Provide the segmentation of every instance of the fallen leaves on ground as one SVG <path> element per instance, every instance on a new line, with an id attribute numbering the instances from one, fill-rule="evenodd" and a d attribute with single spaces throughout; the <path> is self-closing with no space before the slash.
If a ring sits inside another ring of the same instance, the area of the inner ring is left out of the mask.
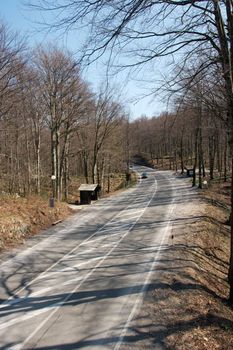
<path id="1" fill-rule="evenodd" d="M 71 214 L 71 210 L 66 203 L 56 203 L 55 208 L 49 208 L 49 200 L 34 196 L 25 198 L 7 195 L 0 198 L 0 250 L 6 249 L 23 242 L 25 239 L 52 225 L 53 222 L 64 218 Z"/>

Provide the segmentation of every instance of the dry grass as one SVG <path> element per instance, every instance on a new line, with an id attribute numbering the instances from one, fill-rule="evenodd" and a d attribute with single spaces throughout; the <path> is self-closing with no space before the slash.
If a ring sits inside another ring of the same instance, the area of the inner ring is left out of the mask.
<path id="1" fill-rule="evenodd" d="M 227 229 L 221 230 L 222 223 L 215 220 L 215 217 L 226 217 L 217 207 L 217 209 L 207 204 L 205 207 L 205 215 L 197 222 L 189 224 L 185 245 L 179 238 L 167 253 L 167 257 L 174 260 L 172 266 L 172 272 L 167 266 L 167 270 L 161 278 L 163 282 L 169 285 L 165 296 L 161 297 L 161 290 L 154 291 L 154 296 L 153 316 L 160 314 L 162 320 L 164 311 L 171 307 L 170 312 L 166 312 L 166 319 L 165 323 L 166 327 L 170 331 L 165 334 L 163 341 L 167 349 L 182 350 L 191 349 L 196 350 L 209 349 L 213 350 L 218 349 L 233 349 L 233 310 L 227 303 L 227 299 L 229 291 L 227 279 L 229 248 L 229 233 Z M 161 312 L 161 302 L 164 304 Z"/>
<path id="2" fill-rule="evenodd" d="M 55 208 L 49 208 L 49 199 L 44 199 L 38 196 L 33 196 L 26 198 L 6 194 L 0 196 L 0 252 L 24 242 L 24 240 L 46 228 L 52 225 L 55 221 L 64 219 L 72 213 L 72 211 L 67 204 L 62 202 L 56 203 Z M 79 193 L 78 189 L 81 183 L 85 182 L 85 179 L 73 178 L 69 188 L 70 195 L 69 200 L 70 203 L 79 201 Z M 121 186 L 125 178 L 122 174 L 118 174 L 111 177 L 110 188 L 111 192 L 118 190 Z"/>
<path id="3" fill-rule="evenodd" d="M 24 198 L 12 196 L 2 196 L 0 199 L 0 251 L 11 247 L 23 242 L 27 238 L 33 235 L 41 230 L 50 226 L 55 221 L 66 217 L 71 214 L 71 211 L 65 203 L 56 203 L 56 208 L 50 208 L 47 200 L 34 196 L 28 198 Z"/>

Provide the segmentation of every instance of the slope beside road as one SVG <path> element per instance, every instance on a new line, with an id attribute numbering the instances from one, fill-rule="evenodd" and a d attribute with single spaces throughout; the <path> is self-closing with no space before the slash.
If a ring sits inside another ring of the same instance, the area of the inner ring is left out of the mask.
<path id="1" fill-rule="evenodd" d="M 35 239 L 28 241 L 23 249 L 10 259 L 3 261 L 0 266 L 1 279 L 0 300 L 0 349 L 7 349 L 122 349 L 126 348 L 139 349 L 162 349 L 167 347 L 164 337 L 166 316 L 158 311 L 157 323 L 152 320 L 153 313 L 147 313 L 153 306 L 155 294 L 160 292 L 161 283 L 172 283 L 169 279 L 162 282 L 161 277 L 168 266 L 173 270 L 174 256 L 168 254 L 174 251 L 174 245 L 179 244 L 179 232 L 173 231 L 176 224 L 185 219 L 185 211 L 191 200 L 195 200 L 196 192 L 190 190 L 190 185 L 187 180 L 175 178 L 171 172 L 154 171 L 144 167 L 136 167 L 139 172 L 147 171 L 149 178 L 141 180 L 137 186 L 113 197 L 102 199 L 95 204 L 57 226 L 46 231 Z M 157 300 L 157 306 L 161 306 L 161 300 Z M 161 327 L 154 329 L 159 321 Z M 146 327 L 151 323 L 154 326 Z"/>

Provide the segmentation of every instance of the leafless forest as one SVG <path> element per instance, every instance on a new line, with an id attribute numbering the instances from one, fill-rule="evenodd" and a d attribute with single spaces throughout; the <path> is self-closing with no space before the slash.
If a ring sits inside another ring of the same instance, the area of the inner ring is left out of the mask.
<path id="1" fill-rule="evenodd" d="M 70 179 L 75 176 L 79 176 L 86 182 L 106 185 L 111 174 L 118 172 L 128 174 L 130 157 L 138 153 L 157 164 L 164 161 L 169 164 L 169 168 L 183 172 L 187 168 L 197 168 L 199 176 L 193 183 L 202 186 L 203 177 L 213 178 L 220 175 L 225 182 L 230 173 L 231 163 L 228 142 L 227 119 L 227 106 L 223 79 L 218 68 L 210 68 L 209 74 L 204 76 L 191 86 L 174 95 L 174 111 L 150 118 L 144 117 L 130 122 L 122 104 L 116 97 L 116 91 L 103 85 L 97 94 L 92 92 L 90 86 L 82 78 L 79 67 L 71 53 L 63 51 L 56 47 L 38 47 L 29 53 L 24 42 L 4 25 L 1 25 L 1 74 L 0 78 L 1 88 L 0 94 L 1 104 L 1 138 L 0 143 L 1 191 L 26 195 L 33 193 L 42 194 L 51 190 L 51 175 L 55 175 L 55 198 L 60 199 L 67 199 Z M 182 81 L 190 79 L 191 72 L 187 71 Z"/>
<path id="2" fill-rule="evenodd" d="M 23 195 L 28 195 L 32 193 L 43 194 L 51 190 L 51 175 L 55 175 L 55 198 L 60 199 L 66 199 L 68 195 L 69 181 L 72 176 L 80 176 L 83 181 L 103 184 L 112 173 L 125 171 L 127 158 L 126 145 L 127 117 L 122 106 L 114 98 L 115 92 L 103 86 L 97 94 L 93 93 L 88 85 L 82 78 L 77 64 L 69 52 L 63 52 L 56 47 L 44 48 L 38 47 L 33 52 L 29 53 L 22 42 L 2 24 L 0 33 L 1 47 L 0 94 L 1 106 L 1 138 L 0 143 L 1 191 Z"/>
<path id="3" fill-rule="evenodd" d="M 110 51 L 110 55 L 116 51 L 123 57 L 122 66 L 150 69 L 158 57 L 171 57 L 174 62 L 173 74 L 155 92 L 163 91 L 172 101 L 171 112 L 148 119 L 143 117 L 137 120 L 129 122 L 129 118 L 122 105 L 116 97 L 118 92 L 104 85 L 95 94 L 81 76 L 80 67 L 69 52 L 64 52 L 56 47 L 39 47 L 30 52 L 23 41 L 3 24 L 0 30 L 0 90 L 1 136 L 0 143 L 1 191 L 26 195 L 34 192 L 41 194 L 51 187 L 51 175 L 55 175 L 54 194 L 57 199 L 67 199 L 70 179 L 74 176 L 82 176 L 86 182 L 97 182 L 102 186 L 115 172 L 128 173 L 130 156 L 138 154 L 148 157 L 158 164 L 162 160 L 168 162 L 171 169 L 184 171 L 185 167 L 197 169 L 197 177 L 193 177 L 193 184 L 202 187 L 203 179 L 218 176 L 224 181 L 232 174 L 233 130 L 233 2 L 229 0 L 223 1 L 194 1 L 190 0 L 178 1 L 100 1 L 90 2 L 85 0 L 50 2 L 41 0 L 39 6 L 35 1 L 30 1 L 32 7 L 39 10 L 61 11 L 51 26 L 66 28 L 85 23 L 89 31 L 89 45 L 83 55 L 83 61 L 90 63 Z M 231 220 L 231 253 L 229 274 L 230 292 L 230 300 L 233 301 L 233 220 Z"/>

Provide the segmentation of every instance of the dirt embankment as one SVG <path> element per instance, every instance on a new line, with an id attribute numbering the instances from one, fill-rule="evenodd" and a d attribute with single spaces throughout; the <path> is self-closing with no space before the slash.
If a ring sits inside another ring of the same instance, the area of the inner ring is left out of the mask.
<path id="1" fill-rule="evenodd" d="M 233 310 L 227 303 L 229 288 L 227 280 L 229 253 L 229 228 L 223 224 L 228 215 L 222 208 L 206 203 L 205 199 L 196 199 L 184 207 L 177 216 L 180 220 L 179 224 L 173 226 L 173 241 L 166 255 L 169 262 L 164 272 L 161 276 L 162 287 L 153 292 L 153 303 L 154 315 L 159 313 L 166 329 L 163 340 L 167 349 L 174 350 L 188 349 L 197 350 L 228 350 L 233 349 Z"/>
<path id="2" fill-rule="evenodd" d="M 0 252 L 24 242 L 24 240 L 46 228 L 50 227 L 55 222 L 66 218 L 74 212 L 66 203 L 62 202 L 56 202 L 55 208 L 50 208 L 49 202 L 48 198 L 42 198 L 36 195 L 26 198 L 15 195 L 1 194 L 0 199 Z M 105 188 L 105 195 L 109 195 L 114 192 L 120 191 L 125 188 L 125 174 L 113 174 L 110 179 L 108 188 Z M 80 201 L 78 189 L 83 180 L 78 178 L 73 178 L 70 185 L 69 192 L 69 203 L 76 203 Z M 132 173 L 131 186 L 136 182 L 136 175 Z M 75 207 L 75 212 L 77 212 L 78 206 Z M 106 193 L 108 189 L 110 193 Z"/>
<path id="3" fill-rule="evenodd" d="M 50 208 L 48 200 L 35 196 L 24 198 L 13 196 L 9 196 L 1 196 L 0 201 L 0 251 L 4 250 L 23 242 L 27 238 L 37 233 L 42 229 L 49 227 L 55 222 L 63 219 L 72 213 L 72 210 L 64 203 L 56 203 L 55 208 Z"/>

